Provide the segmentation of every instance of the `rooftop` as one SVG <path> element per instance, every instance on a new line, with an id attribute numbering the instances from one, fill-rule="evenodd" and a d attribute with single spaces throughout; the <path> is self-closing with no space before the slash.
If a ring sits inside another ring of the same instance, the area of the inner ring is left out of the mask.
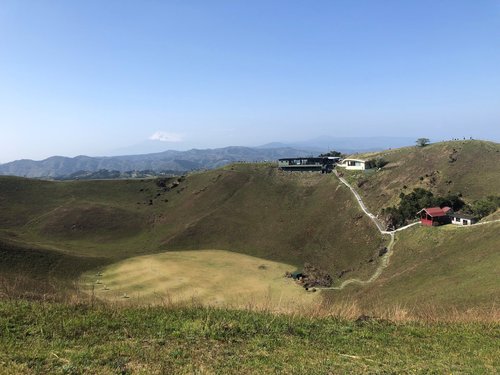
<path id="1" fill-rule="evenodd" d="M 446 213 L 442 208 L 438 207 L 432 207 L 430 208 L 425 208 L 418 212 L 417 214 L 422 213 L 420 212 L 425 211 L 429 216 L 434 217 L 446 216 Z"/>

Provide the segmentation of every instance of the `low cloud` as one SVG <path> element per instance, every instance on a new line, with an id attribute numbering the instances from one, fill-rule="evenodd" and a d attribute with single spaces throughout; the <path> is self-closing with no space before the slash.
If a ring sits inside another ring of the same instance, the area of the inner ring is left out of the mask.
<path id="1" fill-rule="evenodd" d="M 156 140 L 164 142 L 180 142 L 183 140 L 183 136 L 181 134 L 162 131 L 157 131 L 148 138 L 151 140 Z"/>

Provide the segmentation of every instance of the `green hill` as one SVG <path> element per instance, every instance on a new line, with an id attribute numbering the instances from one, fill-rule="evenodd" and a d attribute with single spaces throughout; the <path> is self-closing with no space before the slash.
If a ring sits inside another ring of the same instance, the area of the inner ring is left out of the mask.
<path id="1" fill-rule="evenodd" d="M 363 310 L 382 311 L 384 306 L 397 306 L 411 315 L 452 319 L 454 312 L 460 313 L 471 309 L 476 312 L 478 320 L 486 314 L 498 317 L 498 303 L 500 299 L 500 281 L 498 277 L 498 269 L 500 262 L 499 244 L 500 222 L 470 227 L 459 227 L 452 225 L 440 227 L 414 227 L 397 234 L 397 238 L 390 264 L 376 281 L 368 286 L 347 288 L 340 293 L 330 294 L 332 299 L 347 298 L 355 300 Z"/>
<path id="2" fill-rule="evenodd" d="M 82 272 L 104 266 L 109 263 L 109 259 L 103 258 L 73 255 L 38 246 L 33 246 L 17 241 L 0 239 L 0 298 L 25 298 L 65 300 L 78 290 L 76 281 Z"/>
<path id="3" fill-rule="evenodd" d="M 364 277 L 373 272 L 377 262 L 367 262 L 374 258 L 385 241 L 362 213 L 349 191 L 333 175 L 284 173 L 269 165 L 239 164 L 208 172 L 191 174 L 185 178 L 107 181 L 76 181 L 52 182 L 9 177 L 0 178 L 1 238 L 35 250 L 48 249 L 58 254 L 92 258 L 97 263 L 116 261 L 130 257 L 173 250 L 195 250 L 212 249 L 227 250 L 285 263 L 300 268 L 307 262 L 320 267 L 335 275 L 348 268 L 351 274 Z"/>
<path id="4" fill-rule="evenodd" d="M 418 187 L 427 189 L 438 195 L 459 194 L 468 202 L 491 195 L 500 195 L 500 144 L 486 141 L 465 140 L 444 142 L 432 144 L 425 147 L 407 147 L 374 153 L 355 155 L 360 158 L 383 158 L 389 163 L 379 171 L 359 172 L 347 173 L 350 180 L 360 193 L 368 206 L 374 212 L 379 212 L 382 208 L 396 204 L 400 193 L 407 193 Z"/>
<path id="5" fill-rule="evenodd" d="M 3 255 L 0 269 L 13 274 L 21 272 L 32 280 L 49 279 L 74 280 L 83 272 L 101 270 L 106 266 L 129 258 L 172 251 L 225 250 L 287 265 L 300 270 L 306 262 L 329 272 L 336 284 L 350 278 L 369 279 L 380 262 L 379 251 L 387 242 L 362 212 L 352 194 L 334 175 L 280 172 L 274 165 L 241 163 L 210 171 L 190 174 L 186 177 L 136 180 L 67 181 L 53 182 L 0 176 L 0 246 Z M 326 303 L 344 301 L 358 305 L 359 311 L 376 311 L 380 316 L 388 306 L 402 305 L 418 314 L 425 310 L 424 305 L 447 306 L 463 311 L 472 308 L 488 309 L 498 298 L 499 286 L 494 277 L 499 258 L 495 251 L 498 240 L 498 223 L 470 228 L 414 228 L 398 233 L 390 264 L 374 283 L 362 287 L 350 285 L 341 291 L 322 292 Z M 435 144 L 422 148 L 405 148 L 364 156 L 369 157 L 383 156 L 390 162 L 382 170 L 365 173 L 347 173 L 352 181 L 362 181 L 357 188 L 374 211 L 396 201 L 400 192 L 421 186 L 440 194 L 460 192 L 468 201 L 499 193 L 499 144 L 479 141 L 461 141 Z M 161 274 L 150 285 L 168 285 Z M 217 273 L 218 262 L 206 266 L 206 272 Z M 259 270 L 241 269 L 252 277 Z M 196 262 L 191 268 L 201 269 L 204 261 Z M 141 277 L 146 279 L 151 276 L 141 270 Z M 134 289 L 143 287 L 135 282 Z M 476 161 L 489 160 L 491 164 Z M 235 273 L 239 267 L 232 265 Z"/>

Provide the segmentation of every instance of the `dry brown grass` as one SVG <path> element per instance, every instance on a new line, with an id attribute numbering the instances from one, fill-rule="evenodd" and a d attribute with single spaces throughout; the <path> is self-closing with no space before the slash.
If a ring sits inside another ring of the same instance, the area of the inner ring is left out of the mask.
<path id="1" fill-rule="evenodd" d="M 320 302 L 319 293 L 307 293 L 291 279 L 284 278 L 285 271 L 294 271 L 294 266 L 231 252 L 218 250 L 203 250 L 197 251 L 166 252 L 159 254 L 131 258 L 105 268 L 97 277 L 95 272 L 88 272 L 83 279 L 88 289 L 92 284 L 97 298 L 118 303 L 135 304 L 153 304 L 178 303 L 183 304 L 195 301 L 208 306 L 222 306 L 232 308 L 244 308 L 248 306 L 258 306 L 265 310 L 288 310 L 289 306 L 307 306 Z"/>
<path id="2" fill-rule="evenodd" d="M 81 300 L 85 296 L 78 291 L 77 283 L 72 283 L 67 280 L 51 279 L 38 279 L 28 275 L 24 275 L 17 273 L 3 273 L 0 277 L 0 298 L 14 300 L 18 299 L 33 300 L 55 302 L 65 302 L 73 300 Z"/>
<path id="3" fill-rule="evenodd" d="M 371 307 L 362 306 L 353 298 L 344 298 L 330 303 L 323 299 L 316 299 L 307 304 L 296 304 L 290 301 L 277 303 L 276 299 L 266 296 L 262 296 L 259 301 L 249 301 L 244 304 L 228 304 L 224 306 L 216 306 L 215 309 L 230 310 L 242 310 L 272 314 L 277 316 L 306 317 L 313 319 L 331 317 L 344 320 L 367 320 L 388 321 L 398 323 L 418 322 L 423 324 L 454 323 L 483 323 L 495 325 L 500 324 L 500 308 L 494 303 L 488 306 L 461 309 L 454 307 L 445 308 L 433 305 L 422 305 L 418 307 L 401 304 L 396 304 L 385 306 L 376 305 Z M 128 308 L 135 303 L 126 304 L 115 301 L 106 301 L 100 300 L 92 289 L 83 290 L 79 289 L 77 284 L 67 285 L 55 280 L 51 282 L 40 282 L 25 276 L 18 276 L 11 278 L 1 275 L 0 280 L 0 299 L 19 300 L 33 300 L 51 303 L 63 303 L 69 305 L 84 305 L 89 306 L 104 305 L 111 309 L 119 309 Z M 165 309 L 202 308 L 214 308 L 195 297 L 176 302 L 170 294 L 158 296 L 148 304 L 141 303 L 140 306 L 160 306 Z"/>

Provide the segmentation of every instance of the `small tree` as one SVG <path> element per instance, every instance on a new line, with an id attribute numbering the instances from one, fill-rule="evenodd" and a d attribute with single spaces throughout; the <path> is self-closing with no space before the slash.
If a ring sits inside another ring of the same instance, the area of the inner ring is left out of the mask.
<path id="1" fill-rule="evenodd" d="M 424 147 L 430 143 L 430 139 L 426 138 L 420 138 L 416 140 L 417 146 L 422 147 Z"/>
<path id="2" fill-rule="evenodd" d="M 344 156 L 341 152 L 333 150 L 332 151 L 325 153 L 319 155 L 319 157 L 342 157 Z"/>
<path id="3" fill-rule="evenodd" d="M 388 164 L 388 161 L 386 160 L 382 157 L 379 157 L 375 158 L 368 160 L 367 164 L 372 168 L 374 167 L 377 168 L 381 168 Z"/>

